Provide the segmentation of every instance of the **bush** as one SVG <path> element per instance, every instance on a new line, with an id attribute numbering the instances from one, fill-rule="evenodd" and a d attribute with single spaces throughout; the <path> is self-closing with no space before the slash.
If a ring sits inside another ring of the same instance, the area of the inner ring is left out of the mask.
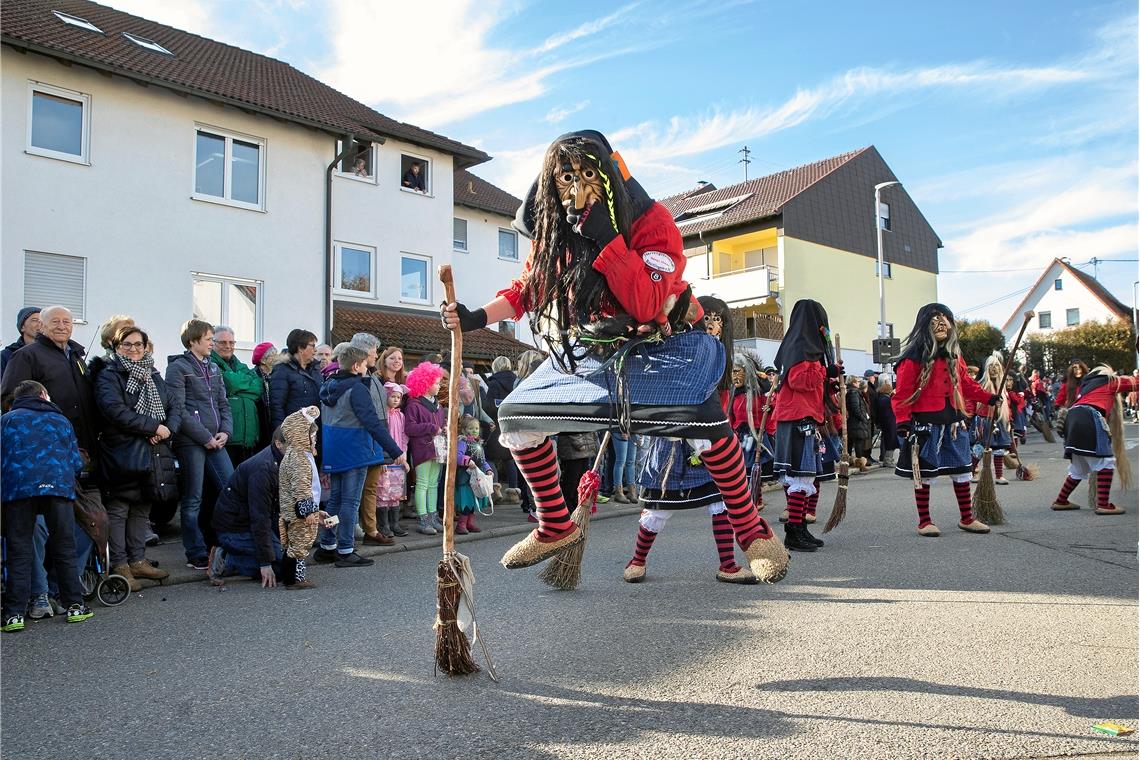
<path id="1" fill-rule="evenodd" d="M 959 342 L 964 357 L 968 364 L 981 367 L 987 357 L 991 355 L 993 351 L 1003 349 L 1005 345 L 1005 340 L 1001 331 L 988 322 L 980 321 L 958 320 L 956 324 Z"/>
<path id="2" fill-rule="evenodd" d="M 1034 334 L 1025 339 L 1025 348 L 1030 368 L 1061 372 L 1074 360 L 1080 359 L 1091 367 L 1102 363 L 1107 364 L 1121 374 L 1130 373 L 1136 368 L 1136 334 L 1130 322 L 1121 318 L 1103 322 L 1091 321 L 1048 334 Z"/>

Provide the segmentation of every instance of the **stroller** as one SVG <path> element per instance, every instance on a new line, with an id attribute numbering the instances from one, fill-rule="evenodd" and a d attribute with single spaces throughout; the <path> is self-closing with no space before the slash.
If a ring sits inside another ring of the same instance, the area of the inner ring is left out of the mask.
<path id="1" fill-rule="evenodd" d="M 84 565 L 80 571 L 80 578 L 84 599 L 88 601 L 97 597 L 101 604 L 109 607 L 118 606 L 127 600 L 131 594 L 128 580 L 123 576 L 109 573 L 110 563 L 108 535 L 108 520 L 105 511 L 86 510 L 80 501 L 75 501 L 75 518 L 93 543 Z"/>

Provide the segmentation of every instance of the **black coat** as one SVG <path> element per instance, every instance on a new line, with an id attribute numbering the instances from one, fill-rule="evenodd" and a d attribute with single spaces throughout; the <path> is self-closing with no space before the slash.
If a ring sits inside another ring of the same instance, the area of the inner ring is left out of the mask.
<path id="1" fill-rule="evenodd" d="M 517 381 L 517 376 L 512 370 L 501 370 L 492 374 L 487 383 L 486 393 L 484 397 L 484 408 L 487 413 L 496 423 L 496 430 L 487 437 L 485 444 L 486 457 L 494 462 L 510 458 L 509 452 L 499 443 L 498 408 L 500 404 L 514 388 Z"/>
<path id="2" fill-rule="evenodd" d="M 312 361 L 307 368 L 302 369 L 294 357 L 278 365 L 273 370 L 269 378 L 270 418 L 270 432 L 276 429 L 289 414 L 308 406 L 321 406 L 320 390 L 324 380 L 316 361 Z"/>
<path id="3" fill-rule="evenodd" d="M 893 410 L 890 396 L 879 393 L 875 398 L 877 423 L 881 432 L 881 438 L 884 450 L 894 450 L 898 448 L 896 419 Z"/>
<path id="4" fill-rule="evenodd" d="M 846 394 L 848 438 L 852 441 L 860 440 L 864 441 L 869 440 L 872 436 L 870 413 L 867 407 L 865 399 L 861 391 L 857 388 L 848 386 Z"/>
<path id="5" fill-rule="evenodd" d="M 147 439 L 154 435 L 161 422 L 153 417 L 135 412 L 135 407 L 141 391 L 133 393 L 127 391 L 129 371 L 117 362 L 106 363 L 95 379 L 95 399 L 103 421 L 102 435 L 100 440 L 107 480 L 106 485 L 112 490 L 126 479 L 117 471 L 114 453 L 130 440 L 138 438 Z M 164 379 L 157 370 L 152 370 L 152 376 L 167 415 L 170 411 L 170 400 Z"/>
<path id="6" fill-rule="evenodd" d="M 22 334 L 17 340 L 0 350 L 0 376 L 2 376 L 5 367 L 15 352 L 23 348 L 26 344 Z"/>
<path id="7" fill-rule="evenodd" d="M 279 493 L 279 465 L 283 454 L 271 444 L 239 465 L 219 497 L 214 508 L 211 524 L 216 533 L 249 533 L 256 548 L 257 558 L 260 565 L 268 565 L 276 560 L 275 546 L 272 538 L 277 532 L 280 512 Z"/>

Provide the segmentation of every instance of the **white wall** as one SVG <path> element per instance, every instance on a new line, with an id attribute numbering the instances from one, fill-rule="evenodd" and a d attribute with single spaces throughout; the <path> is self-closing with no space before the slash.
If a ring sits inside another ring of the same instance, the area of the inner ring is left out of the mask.
<path id="1" fill-rule="evenodd" d="M 19 54 L 5 47 L 2 52 L 0 157 L 3 161 L 0 324 L 10 325 L 23 302 L 24 250 L 87 257 L 86 305 L 89 324 L 76 326 L 75 339 L 90 345 L 99 321 L 114 313 L 129 313 L 151 333 L 162 365 L 167 355 L 180 352 L 179 325 L 191 315 L 191 271 L 263 280 L 263 338 L 282 346 L 288 330 L 301 326 L 320 333 L 324 291 L 323 210 L 324 167 L 330 159 L 333 140 L 326 134 L 115 77 L 110 78 L 79 66 L 66 67 L 44 56 Z M 196 121 L 266 139 L 266 197 L 264 213 L 190 199 L 194 180 Z M 91 99 L 90 166 L 25 154 L 30 79 L 88 94 Z M 451 166 L 436 179 L 448 188 L 442 230 L 449 230 Z"/>
<path id="2" fill-rule="evenodd" d="M 1066 319 L 1067 310 L 1073 308 L 1079 309 L 1079 323 L 1116 319 L 1116 315 L 1075 276 L 1058 264 L 1053 264 L 1041 283 L 1031 292 L 1027 301 L 1002 329 L 1008 344 L 1013 342 L 1022 323 L 1024 311 L 1031 309 L 1038 314 L 1029 323 L 1026 333 L 1049 334 L 1057 330 L 1062 330 L 1069 326 Z M 1050 312 L 1052 324 L 1051 328 L 1043 329 L 1038 326 L 1041 312 Z M 1062 281 L 1062 290 L 1056 290 L 1054 283 L 1058 278 Z"/>

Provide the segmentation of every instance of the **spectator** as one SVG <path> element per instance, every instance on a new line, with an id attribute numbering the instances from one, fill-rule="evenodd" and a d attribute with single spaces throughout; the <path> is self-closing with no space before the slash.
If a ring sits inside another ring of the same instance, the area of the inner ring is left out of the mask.
<path id="1" fill-rule="evenodd" d="M 270 377 L 270 428 L 277 429 L 289 414 L 307 406 L 319 406 L 321 385 L 323 380 L 315 361 L 317 337 L 307 330 L 293 329 L 287 337 L 286 346 L 288 358 L 276 365 Z"/>
<path id="2" fill-rule="evenodd" d="M 891 400 L 894 394 L 894 387 L 889 379 L 881 378 L 877 386 L 875 397 L 875 414 L 880 430 L 880 466 L 885 468 L 895 466 L 895 451 L 899 448 L 896 423 Z"/>
<path id="3" fill-rule="evenodd" d="M 323 370 L 329 365 L 332 360 L 332 347 L 326 343 L 321 343 L 316 347 L 315 358 L 319 370 Z"/>
<path id="4" fill-rule="evenodd" d="M 396 542 L 379 529 L 377 507 L 378 488 L 387 463 L 382 462 L 368 466 L 359 507 L 359 521 L 364 534 L 364 543 L 387 546 Z M 369 377 L 369 392 L 377 417 L 387 433 L 391 435 L 388 425 L 387 391 L 382 378 L 376 373 L 380 340 L 367 332 L 354 334 L 348 344 L 366 352 L 366 370 Z"/>
<path id="5" fill-rule="evenodd" d="M 109 526 L 110 559 L 113 572 L 126 578 L 133 592 L 142 589 L 141 579 L 160 581 L 169 576 L 168 572 L 151 566 L 145 556 L 151 506 L 148 488 L 152 444 L 171 438 L 172 433 L 165 423 L 170 413 L 171 402 L 164 380 L 154 367 L 153 355 L 145 350 L 149 340 L 145 332 L 133 325 L 125 325 L 110 341 L 115 354 L 96 378 L 96 402 L 106 422 L 101 439 L 105 478 L 105 495 Z"/>
<path id="6" fill-rule="evenodd" d="M 611 497 L 614 502 L 621 504 L 636 503 L 635 488 L 635 476 L 634 469 L 636 458 L 636 450 L 635 445 L 631 437 L 615 431 L 611 437 L 611 450 L 613 454 L 612 483 L 612 490 Z M 625 489 L 628 485 L 629 491 L 628 496 Z"/>
<path id="7" fill-rule="evenodd" d="M 136 325 L 133 316 L 122 314 L 118 314 L 110 317 L 101 324 L 98 332 L 100 345 L 103 350 L 103 354 L 91 358 L 88 363 L 91 371 L 92 384 L 105 366 L 115 358 L 115 352 L 112 346 L 113 339 L 121 328 Z"/>
<path id="8" fill-rule="evenodd" d="M 209 323 L 192 318 L 181 327 L 181 342 L 187 350 L 182 354 L 168 357 L 166 380 L 171 402 L 168 427 L 174 431 L 174 451 L 179 463 L 180 518 L 183 544 L 189 567 L 200 570 L 208 569 L 208 553 L 199 520 L 203 499 L 203 482 L 208 478 L 220 494 L 233 473 L 233 464 L 224 449 L 232 432 L 232 418 L 221 373 L 210 359 L 213 331 Z M 203 525 L 210 526 L 208 516 L 214 505 L 209 503 Z"/>
<path id="9" fill-rule="evenodd" d="M 435 437 L 442 433 L 446 419 L 445 414 L 437 398 L 441 389 L 444 372 L 440 366 L 430 362 L 422 362 L 408 376 L 409 399 L 405 411 L 405 431 L 409 438 L 409 453 L 416 477 L 414 501 L 418 523 L 417 532 L 426 535 L 434 535 L 443 527 L 436 514 L 441 467 L 434 442 Z"/>
<path id="10" fill-rule="evenodd" d="M 233 329 L 224 325 L 214 327 L 213 348 L 209 357 L 220 371 L 231 413 L 233 432 L 225 446 L 234 468 L 247 459 L 261 447 L 261 425 L 259 420 L 258 403 L 262 399 L 264 388 L 263 381 L 256 371 L 246 366 L 235 355 L 236 340 Z"/>
<path id="11" fill-rule="evenodd" d="M 0 490 L 3 516 L 2 531 L 6 542 L 8 575 L 0 631 L 12 632 L 24 629 L 23 611 L 30 592 L 33 556 L 32 544 L 37 515 L 44 516 L 51 538 L 47 547 L 69 622 L 83 622 L 94 614 L 84 605 L 75 556 L 73 502 L 77 494 L 77 474 L 83 470 L 84 465 L 72 425 L 53 403 L 43 384 L 28 379 L 12 387 L 13 408 L 0 419 L 0 445 L 4 452 Z"/>
<path id="12" fill-rule="evenodd" d="M 384 467 L 378 489 L 385 495 L 377 500 L 377 508 L 379 516 L 379 531 L 390 537 L 404 537 L 407 533 L 400 524 L 400 502 L 406 498 L 406 489 L 408 465 L 406 461 L 402 467 L 392 465 Z M 389 432 L 400 448 L 407 453 L 409 441 L 405 431 L 405 421 L 402 409 L 403 404 L 404 386 L 391 382 L 384 385 L 387 395 L 387 403 L 386 416 Z"/>
<path id="13" fill-rule="evenodd" d="M 354 162 L 353 170 L 353 174 L 358 177 L 367 178 L 371 176 L 367 168 L 367 164 L 365 158 L 361 157 L 357 157 Z"/>
<path id="14" fill-rule="evenodd" d="M 508 450 L 500 444 L 497 427 L 498 408 L 517 382 L 517 377 L 511 368 L 511 361 L 505 356 L 498 356 L 492 363 L 492 374 L 488 380 L 484 403 L 486 411 L 496 426 L 488 435 L 485 444 L 487 457 L 494 468 L 500 482 L 505 488 L 512 489 L 510 493 L 504 493 L 510 499 L 517 498 L 520 494 L 518 490 L 518 471 Z"/>
<path id="15" fill-rule="evenodd" d="M 870 414 L 860 386 L 862 381 L 858 378 L 852 377 L 848 379 L 846 395 L 848 439 L 849 450 L 853 457 L 870 460 L 871 434 L 871 427 Z M 860 467 L 861 471 L 866 469 L 866 461 Z"/>
<path id="16" fill-rule="evenodd" d="M 16 323 L 20 336 L 17 340 L 0 350 L 0 376 L 2 376 L 5 366 L 13 354 L 21 348 L 32 343 L 40 332 L 40 309 L 36 307 L 26 307 L 19 310 Z"/>
<path id="17" fill-rule="evenodd" d="M 413 161 L 408 169 L 403 176 L 402 181 L 402 186 L 421 193 L 426 193 L 425 177 L 423 172 L 421 163 L 417 161 Z"/>
<path id="18" fill-rule="evenodd" d="M 381 354 L 378 365 L 380 375 L 385 383 L 392 382 L 402 385 L 406 382 L 407 374 L 404 368 L 404 359 L 402 349 L 395 346 L 390 346 Z"/>
<path id="19" fill-rule="evenodd" d="M 258 404 L 259 434 L 259 446 L 269 440 L 273 429 L 270 426 L 270 410 L 269 379 L 280 355 L 271 342 L 263 342 L 254 347 L 252 354 L 252 359 L 256 373 L 261 380 L 261 394 Z"/>
<path id="20" fill-rule="evenodd" d="M 560 468 L 560 484 L 566 504 L 576 506 L 578 502 L 578 486 L 582 476 L 591 468 L 598 452 L 599 442 L 595 432 L 583 432 L 579 433 L 561 433 L 556 437 L 557 452 Z"/>
<path id="21" fill-rule="evenodd" d="M 337 520 L 318 507 L 322 497 L 322 488 L 315 457 L 318 428 L 316 423 L 321 411 L 316 407 L 306 407 L 288 416 L 281 427 L 285 449 L 279 469 L 279 498 L 282 508 L 278 525 L 282 541 L 285 545 L 285 555 L 282 562 L 283 580 L 287 590 L 305 590 L 315 586 L 307 577 L 306 559 L 317 537 L 318 525 L 323 520 L 326 528 L 334 526 Z M 355 564 L 372 564 L 370 561 Z"/>
<path id="22" fill-rule="evenodd" d="M 321 415 L 324 419 L 323 431 L 322 470 L 331 474 L 331 492 L 326 511 L 340 520 L 335 530 L 324 527 L 320 533 L 320 546 L 316 559 L 325 562 L 335 561 L 337 567 L 358 567 L 373 564 L 372 560 L 363 558 L 354 551 L 354 534 L 365 480 L 369 466 L 384 462 L 387 454 L 397 465 L 406 461 L 404 453 L 388 433 L 385 414 L 384 421 L 378 416 L 371 392 L 372 378 L 367 376 L 367 351 L 350 344 L 339 344 L 336 351 L 341 368 L 321 389 Z"/>
<path id="23" fill-rule="evenodd" d="M 215 566 L 210 575 L 215 578 L 232 573 L 260 580 L 263 588 L 273 588 L 282 574 L 281 565 L 283 550 L 277 534 L 280 515 L 279 494 L 279 467 L 284 453 L 285 443 L 283 431 L 279 427 L 271 437 L 271 444 L 240 464 L 219 497 L 211 520 L 222 551 L 215 553 Z"/>

